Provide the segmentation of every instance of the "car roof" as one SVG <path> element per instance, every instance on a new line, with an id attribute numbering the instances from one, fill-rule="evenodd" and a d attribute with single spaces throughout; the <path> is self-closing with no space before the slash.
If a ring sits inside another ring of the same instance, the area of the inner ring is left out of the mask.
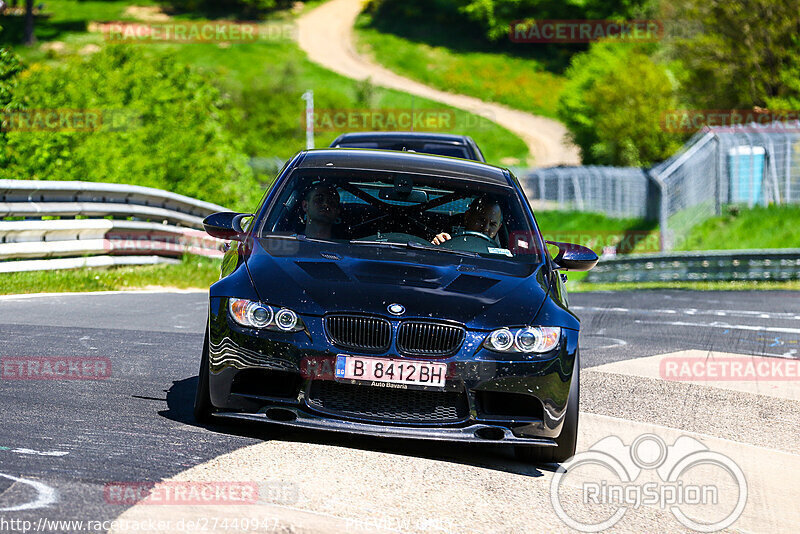
<path id="1" fill-rule="evenodd" d="M 343 142 L 362 142 L 374 140 L 379 141 L 411 140 L 423 142 L 435 142 L 458 145 L 463 145 L 467 144 L 467 137 L 462 135 L 424 132 L 353 132 L 340 135 L 330 146 Z"/>
<path id="2" fill-rule="evenodd" d="M 493 185 L 512 186 L 510 176 L 505 169 L 472 160 L 410 152 L 368 149 L 335 148 L 303 151 L 296 164 L 296 168 L 335 168 L 414 173 L 456 178 L 482 182 Z"/>

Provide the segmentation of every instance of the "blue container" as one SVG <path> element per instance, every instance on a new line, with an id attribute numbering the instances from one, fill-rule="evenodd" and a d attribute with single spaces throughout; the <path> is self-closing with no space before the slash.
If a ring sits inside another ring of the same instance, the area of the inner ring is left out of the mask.
<path id="1" fill-rule="evenodd" d="M 728 150 L 729 198 L 731 203 L 746 203 L 750 206 L 764 202 L 763 188 L 764 172 L 766 165 L 766 150 L 759 146 L 740 146 Z"/>

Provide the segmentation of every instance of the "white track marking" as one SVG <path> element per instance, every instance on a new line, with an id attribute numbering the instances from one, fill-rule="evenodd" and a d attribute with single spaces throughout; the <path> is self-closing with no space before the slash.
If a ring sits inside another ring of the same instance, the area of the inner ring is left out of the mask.
<path id="1" fill-rule="evenodd" d="M 12 453 L 20 454 L 25 455 L 46 456 L 51 457 L 59 457 L 64 456 L 70 453 L 67 451 L 39 451 L 31 449 L 25 448 L 15 448 L 13 449 L 4 447 L 0 447 L 0 452 L 7 450 Z"/>
<path id="2" fill-rule="evenodd" d="M 761 332 L 767 332 L 791 334 L 795 334 L 800 335 L 800 328 L 777 327 L 731 324 L 723 322 L 702 323 L 698 323 L 682 321 L 654 321 L 634 320 L 633 322 L 637 324 L 648 324 L 674 326 L 680 326 L 723 329 L 734 330 L 741 330 Z"/>
<path id="3" fill-rule="evenodd" d="M 0 477 L 8 479 L 21 484 L 28 485 L 37 491 L 37 498 L 33 501 L 20 505 L 3 508 L 0 508 L 0 512 L 31 510 L 37 509 L 49 506 L 58 500 L 58 494 L 56 490 L 42 483 L 1 473 Z"/>
<path id="4" fill-rule="evenodd" d="M 66 297 L 73 296 L 90 296 L 134 294 L 184 294 L 207 293 L 208 289 L 176 289 L 164 288 L 166 289 L 111 291 L 83 292 L 40 293 L 4 295 L 0 295 L 0 301 L 11 301 L 44 298 Z"/>
<path id="5" fill-rule="evenodd" d="M 751 317 L 769 319 L 777 319 L 800 320 L 800 315 L 796 312 L 770 312 L 747 310 L 701 310 L 690 308 L 680 310 L 670 309 L 631 308 L 580 306 L 572 306 L 571 309 L 577 311 L 603 312 L 624 313 L 653 314 L 680 315 L 680 314 L 692 316 L 703 315 L 707 315 L 737 317 Z"/>
<path id="6" fill-rule="evenodd" d="M 607 339 L 613 343 L 605 345 L 599 346 L 592 346 L 586 347 L 586 350 L 599 350 L 613 348 L 628 345 L 627 341 L 618 338 L 614 338 L 603 335 L 599 333 L 593 334 L 585 334 L 582 336 L 585 340 L 586 337 L 596 338 L 600 338 Z"/>

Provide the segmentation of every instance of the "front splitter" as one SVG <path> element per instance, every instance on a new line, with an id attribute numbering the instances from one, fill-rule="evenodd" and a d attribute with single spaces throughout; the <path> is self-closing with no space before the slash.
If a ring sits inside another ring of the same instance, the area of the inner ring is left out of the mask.
<path id="1" fill-rule="evenodd" d="M 514 435 L 509 428 L 495 425 L 475 424 L 458 428 L 427 428 L 390 426 L 317 417 L 293 408 L 282 407 L 268 409 L 264 412 L 256 413 L 224 412 L 216 412 L 214 416 L 229 419 L 254 421 L 315 430 L 323 430 L 388 438 L 398 438 L 454 442 L 490 444 L 502 444 L 524 446 L 557 446 L 556 442 L 548 438 L 522 438 Z"/>

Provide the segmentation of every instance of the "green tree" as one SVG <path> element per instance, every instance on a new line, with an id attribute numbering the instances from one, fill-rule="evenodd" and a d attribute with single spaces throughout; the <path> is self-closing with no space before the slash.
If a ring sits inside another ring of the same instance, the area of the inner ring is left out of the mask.
<path id="1" fill-rule="evenodd" d="M 634 166 L 649 166 L 670 156 L 681 146 L 682 136 L 664 131 L 659 122 L 664 112 L 678 107 L 675 84 L 667 68 L 654 62 L 640 45 L 607 41 L 593 44 L 587 52 L 575 56 L 567 73 L 568 80 L 559 103 L 558 116 L 567 126 L 574 141 L 579 146 L 584 164 L 596 164 Z"/>
<path id="2" fill-rule="evenodd" d="M 17 76 L 22 70 L 22 65 L 18 56 L 12 50 L 4 48 L 0 48 L 0 109 L 5 109 L 11 100 L 14 89 L 17 83 Z"/>
<path id="3" fill-rule="evenodd" d="M 257 18 L 272 11 L 289 8 L 294 4 L 296 0 L 164 0 L 164 3 L 179 11 L 205 16 L 227 16 L 231 15 Z"/>
<path id="4" fill-rule="evenodd" d="M 428 19 L 441 20 L 442 24 L 464 23 L 458 20 L 459 13 L 480 26 L 487 38 L 493 41 L 508 40 L 510 25 L 513 21 L 527 19 L 597 19 L 642 17 L 651 12 L 653 0 L 370 0 L 368 9 L 373 12 L 381 12 L 386 16 L 393 14 L 410 19 Z"/>
<path id="5" fill-rule="evenodd" d="M 687 67 L 689 74 L 685 89 L 697 106 L 714 109 L 736 109 L 787 103 L 800 97 L 800 83 L 796 82 L 800 66 L 800 3 L 796 0 L 683 0 L 675 14 L 677 20 L 697 29 L 696 34 L 675 41 L 674 52 Z"/>
<path id="6" fill-rule="evenodd" d="M 11 50 L 4 48 L 0 48 L 0 112 L 4 112 L 8 111 L 16 87 L 18 82 L 18 76 L 23 67 L 18 56 Z M 7 151 L 7 143 L 5 129 L 5 123 L 0 130 L 0 162 L 2 162 Z M 0 115 L 0 122 L 5 122 L 5 118 Z"/>
<path id="7" fill-rule="evenodd" d="M 253 208 L 261 192 L 239 143 L 225 129 L 230 104 L 205 76 L 165 55 L 144 52 L 133 47 L 107 47 L 88 58 L 72 58 L 59 68 L 37 64 L 20 74 L 18 86 L 13 90 L 10 107 L 27 110 L 84 110 L 102 115 L 102 127 L 88 131 L 27 131 L 12 129 L 6 133 L 7 147 L 1 171 L 5 177 L 25 179 L 80 180 L 135 184 L 160 188 L 222 204 L 233 209 Z"/>
<path id="8" fill-rule="evenodd" d="M 488 37 L 493 40 L 500 40 L 508 37 L 510 24 L 515 20 L 528 19 L 599 19 L 643 17 L 650 9 L 648 0 L 469 0 L 460 10 L 485 26 Z"/>

